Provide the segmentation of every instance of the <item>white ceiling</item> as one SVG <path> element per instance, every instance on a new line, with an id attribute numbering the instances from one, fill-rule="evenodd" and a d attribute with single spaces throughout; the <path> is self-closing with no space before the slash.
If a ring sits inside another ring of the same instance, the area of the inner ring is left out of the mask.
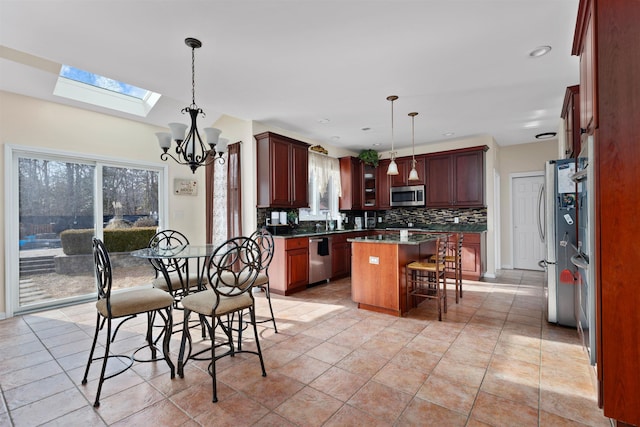
<path id="1" fill-rule="evenodd" d="M 501 146 L 533 142 L 536 134 L 557 131 L 565 88 L 578 83 L 578 58 L 570 56 L 578 0 L 383 0 L 257 0 L 253 1 L 133 0 L 0 0 L 0 45 L 6 47 L 0 60 L 0 89 L 60 103 L 74 105 L 163 126 L 172 121 L 188 121 L 179 111 L 191 103 L 191 50 L 183 43 L 186 36 L 200 39 L 204 46 L 196 51 L 196 102 L 208 114 L 201 127 L 212 124 L 222 113 L 285 129 L 325 144 L 357 150 L 373 147 L 383 152 L 391 147 L 390 104 L 385 97 L 398 94 L 395 104 L 396 148 L 411 146 L 411 122 L 406 113 L 416 110 L 415 129 L 416 145 L 478 135 L 492 135 Z M 60 64 L 70 65 L 163 94 L 162 99 L 146 119 L 111 112 L 52 96 Z M 541 45 L 552 45 L 552 52 L 540 58 L 530 58 L 527 53 Z M 451 137 L 442 136 L 447 131 L 456 133 Z M 22 51 L 28 55 L 16 59 Z"/>

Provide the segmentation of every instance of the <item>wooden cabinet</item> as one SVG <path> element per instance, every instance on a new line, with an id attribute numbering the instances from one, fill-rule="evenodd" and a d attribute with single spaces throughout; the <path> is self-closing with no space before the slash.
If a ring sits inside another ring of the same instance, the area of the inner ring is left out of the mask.
<path id="1" fill-rule="evenodd" d="M 302 237 L 298 238 L 278 238 L 274 239 L 274 255 L 269 269 L 270 281 L 270 290 L 276 294 L 287 295 L 306 288 L 308 281 L 308 270 L 309 266 L 308 262 L 309 250 L 308 237 Z"/>
<path id="2" fill-rule="evenodd" d="M 412 162 L 413 158 L 410 156 L 396 159 L 396 161 L 398 168 L 399 174 L 391 176 L 391 186 L 393 187 L 415 185 L 423 185 L 425 182 L 425 160 L 424 156 L 415 156 L 416 164 L 416 171 L 417 169 L 419 180 L 409 181 L 408 177 L 412 167 Z"/>
<path id="3" fill-rule="evenodd" d="M 363 165 L 362 183 L 363 195 L 363 199 L 362 208 L 365 210 L 373 210 L 377 209 L 377 168 L 373 166 L 369 165 Z"/>
<path id="4" fill-rule="evenodd" d="M 379 209 L 378 197 L 379 191 L 378 185 L 379 169 L 381 168 L 365 164 L 355 157 L 340 157 L 341 190 L 342 194 L 339 201 L 339 210 L 374 210 Z"/>
<path id="5" fill-rule="evenodd" d="M 295 208 L 308 207 L 308 144 L 280 135 L 269 132 L 265 132 L 254 136 L 257 142 L 257 207 Z"/>
<path id="6" fill-rule="evenodd" d="M 463 279 L 472 280 L 479 280 L 483 275 L 486 270 L 486 265 L 485 261 L 486 255 L 486 238 L 485 233 L 464 233 L 462 252 L 462 273 Z"/>
<path id="7" fill-rule="evenodd" d="M 487 146 L 473 147 L 441 153 L 426 156 L 426 207 L 484 207 L 484 194 L 485 180 L 484 159 Z"/>
<path id="8" fill-rule="evenodd" d="M 352 157 L 343 157 L 339 159 L 340 165 L 341 187 L 341 196 L 339 200 L 339 210 L 360 210 L 362 207 L 362 163 L 358 158 Z"/>
<path id="9" fill-rule="evenodd" d="M 580 106 L 579 85 L 567 87 L 565 94 L 561 116 L 565 124 L 565 145 L 564 150 L 565 158 L 578 157 L 581 150 L 581 137 L 580 114 Z"/>
<path id="10" fill-rule="evenodd" d="M 626 1 L 580 0 L 572 54 L 580 56 L 580 88 L 581 124 L 592 141 L 595 154 L 593 159 L 589 159 L 590 171 L 595 176 L 595 218 L 589 222 L 595 227 L 595 246 L 590 258 L 596 272 L 596 352 L 599 389 L 604 415 L 618 421 L 617 425 L 640 425 L 640 309 L 640 294 L 637 280 L 638 250 L 634 236 L 640 235 L 640 221 L 636 218 L 640 200 L 638 162 L 640 151 L 638 124 L 640 116 L 640 83 L 637 76 L 640 65 L 639 43 L 640 37 L 640 1 Z M 621 230 L 628 237 L 620 239 Z"/>
<path id="11" fill-rule="evenodd" d="M 351 244 L 347 240 L 347 234 L 337 234 L 332 236 L 332 244 L 331 255 L 332 267 L 331 280 L 348 276 L 351 271 Z"/>
<path id="12" fill-rule="evenodd" d="M 390 159 L 380 160 L 377 170 L 377 205 L 378 209 L 387 209 L 391 208 L 390 199 L 391 176 L 387 175 L 387 170 L 390 163 Z"/>

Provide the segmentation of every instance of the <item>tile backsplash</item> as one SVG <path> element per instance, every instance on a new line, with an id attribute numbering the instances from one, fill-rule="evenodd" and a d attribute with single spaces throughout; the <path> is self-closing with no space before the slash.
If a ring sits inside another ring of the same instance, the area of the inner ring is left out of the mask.
<path id="1" fill-rule="evenodd" d="M 378 211 L 367 211 L 369 215 L 373 213 L 382 218 L 382 222 L 378 222 L 377 226 L 382 228 L 386 226 L 403 226 L 411 223 L 416 227 L 425 226 L 433 224 L 453 224 L 456 217 L 459 218 L 459 224 L 486 224 L 487 220 L 487 208 L 441 208 L 405 207 Z M 271 215 L 271 211 L 276 211 L 281 209 L 258 208 L 257 211 L 257 224 L 264 225 L 266 220 Z M 364 217 L 364 211 L 344 211 L 348 219 L 345 228 L 350 230 L 354 225 L 354 217 Z M 299 223 L 301 228 L 312 227 L 318 221 L 308 221 Z"/>

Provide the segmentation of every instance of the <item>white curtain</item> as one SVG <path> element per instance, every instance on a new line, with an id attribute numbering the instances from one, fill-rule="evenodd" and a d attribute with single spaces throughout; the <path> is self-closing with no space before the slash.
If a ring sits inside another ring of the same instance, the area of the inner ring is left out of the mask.
<path id="1" fill-rule="evenodd" d="M 213 214 L 213 243 L 215 246 L 219 246 L 227 240 L 227 166 L 227 153 L 224 154 L 225 163 L 221 165 L 218 161 L 214 162 L 214 190 Z"/>
<path id="2" fill-rule="evenodd" d="M 338 197 L 341 196 L 340 165 L 338 159 L 326 155 L 313 152 L 309 152 L 309 174 L 315 181 L 316 185 L 322 197 L 328 187 L 327 183 L 333 180 L 333 184 Z"/>

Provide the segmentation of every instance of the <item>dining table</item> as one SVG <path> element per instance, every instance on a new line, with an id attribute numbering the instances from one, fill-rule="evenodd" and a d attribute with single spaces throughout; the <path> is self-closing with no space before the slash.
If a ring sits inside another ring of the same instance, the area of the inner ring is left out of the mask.
<path id="1" fill-rule="evenodd" d="M 170 283 L 169 272 L 174 271 L 178 276 L 182 287 L 181 291 L 185 294 L 189 291 L 189 285 L 190 269 L 195 267 L 197 275 L 198 290 L 202 290 L 206 288 L 207 279 L 206 274 L 208 261 L 218 247 L 212 244 L 201 245 L 187 244 L 168 247 L 166 246 L 156 246 L 139 249 L 131 252 L 131 256 L 157 261 L 155 265 L 159 266 L 165 279 Z M 184 268 L 181 267 L 184 262 Z"/>

